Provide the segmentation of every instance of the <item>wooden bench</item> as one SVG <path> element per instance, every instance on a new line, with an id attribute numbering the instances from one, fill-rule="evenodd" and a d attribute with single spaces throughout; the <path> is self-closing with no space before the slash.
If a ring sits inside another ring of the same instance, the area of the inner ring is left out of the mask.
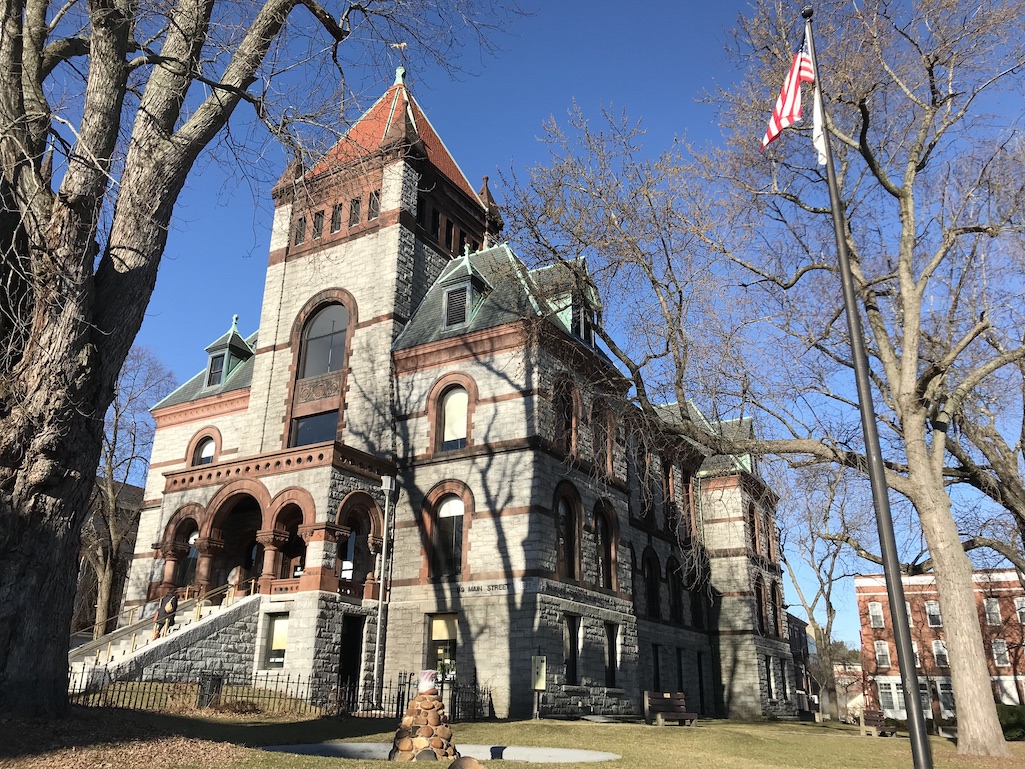
<path id="1" fill-rule="evenodd" d="M 644 715 L 646 723 L 664 726 L 666 721 L 676 721 L 681 725 L 696 726 L 698 714 L 686 711 L 685 695 L 681 692 L 664 692 L 644 691 L 643 696 Z"/>
<path id="2" fill-rule="evenodd" d="M 895 736 L 895 729 L 887 725 L 882 711 L 878 710 L 863 710 L 860 717 L 860 732 L 861 736 Z"/>

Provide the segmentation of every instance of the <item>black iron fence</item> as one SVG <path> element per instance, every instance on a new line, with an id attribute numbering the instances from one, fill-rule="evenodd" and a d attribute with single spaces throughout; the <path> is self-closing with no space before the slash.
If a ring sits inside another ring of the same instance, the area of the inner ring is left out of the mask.
<path id="1" fill-rule="evenodd" d="M 334 688 L 326 695 L 322 680 L 287 673 L 262 671 L 247 676 L 207 673 L 186 677 L 143 673 L 130 681 L 113 681 L 103 668 L 73 674 L 69 687 L 69 698 L 72 703 L 84 706 L 179 712 L 197 708 L 212 708 L 226 712 L 321 716 L 342 715 L 353 717 L 400 719 L 416 692 L 417 674 L 401 673 L 396 680 L 375 688 L 348 683 Z M 494 715 L 490 689 L 471 683 L 449 681 L 438 686 L 451 721 L 481 721 Z"/>

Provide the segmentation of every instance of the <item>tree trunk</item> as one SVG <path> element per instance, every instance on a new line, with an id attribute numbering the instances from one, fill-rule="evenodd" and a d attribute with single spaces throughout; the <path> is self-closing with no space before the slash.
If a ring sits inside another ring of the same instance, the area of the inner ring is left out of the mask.
<path id="1" fill-rule="evenodd" d="M 963 549 L 951 512 L 949 496 L 939 490 L 943 486 L 920 484 L 922 494 L 915 502 L 930 553 L 935 565 L 934 572 L 940 600 L 958 719 L 958 752 L 963 755 L 1010 756 L 997 716 L 980 624 L 980 619 L 973 588 L 973 565 Z M 907 691 L 905 697 L 915 696 Z"/>
<path id="2" fill-rule="evenodd" d="M 94 638 L 98 638 L 115 628 L 107 626 L 110 615 L 110 605 L 115 574 L 114 563 L 109 557 L 104 562 L 101 568 L 96 570 L 97 588 L 97 596 L 94 625 Z"/>

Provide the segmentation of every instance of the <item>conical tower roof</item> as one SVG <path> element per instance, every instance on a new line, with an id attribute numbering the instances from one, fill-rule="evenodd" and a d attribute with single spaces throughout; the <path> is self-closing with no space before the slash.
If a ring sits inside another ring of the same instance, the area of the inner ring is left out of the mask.
<path id="1" fill-rule="evenodd" d="M 403 145 L 413 150 L 417 150 L 445 177 L 457 188 L 483 209 L 487 208 L 454 159 L 421 107 L 405 85 L 405 67 L 398 67 L 394 84 L 359 118 L 344 135 L 305 176 L 309 179 L 353 163 L 387 149 Z"/>

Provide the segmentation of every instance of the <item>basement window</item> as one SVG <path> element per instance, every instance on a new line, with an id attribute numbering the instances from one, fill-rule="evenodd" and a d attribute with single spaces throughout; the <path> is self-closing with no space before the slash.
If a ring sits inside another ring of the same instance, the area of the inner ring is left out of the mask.
<path id="1" fill-rule="evenodd" d="M 264 668 L 283 668 L 286 654 L 289 614 L 272 614 L 268 615 L 267 640 L 264 662 Z"/>

